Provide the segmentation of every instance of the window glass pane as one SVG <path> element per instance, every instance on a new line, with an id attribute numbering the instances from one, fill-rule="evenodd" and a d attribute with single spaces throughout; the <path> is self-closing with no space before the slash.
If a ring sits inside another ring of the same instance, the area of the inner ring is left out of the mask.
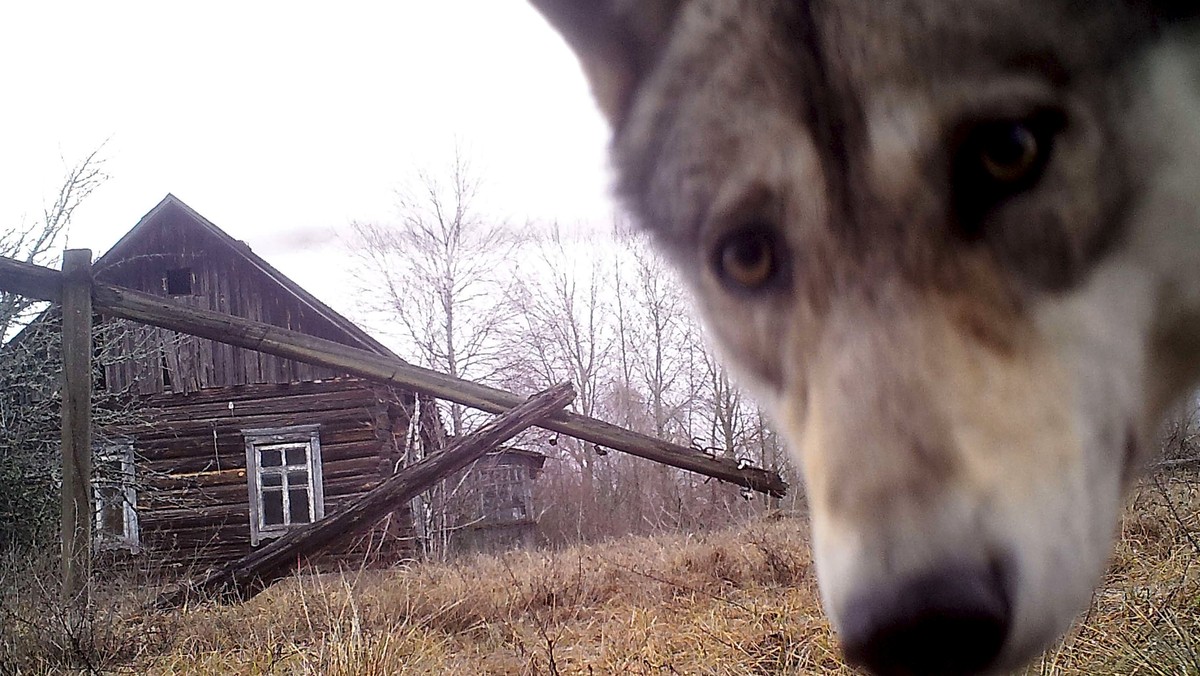
<path id="1" fill-rule="evenodd" d="M 116 537 L 122 537 L 124 534 L 124 511 L 121 505 L 116 505 L 110 504 L 104 506 L 101 512 L 100 532 L 105 536 Z"/>
<path id="2" fill-rule="evenodd" d="M 290 523 L 307 523 L 311 521 L 309 510 L 309 504 L 307 490 L 306 488 L 294 488 L 289 490 L 290 510 Z"/>
<path id="3" fill-rule="evenodd" d="M 286 449 L 286 459 L 288 465 L 302 465 L 307 463 L 307 447 L 303 446 L 299 447 L 291 447 Z"/>
<path id="4" fill-rule="evenodd" d="M 264 488 L 269 487 L 278 487 L 282 485 L 282 475 L 275 473 L 264 473 L 261 477 L 262 484 Z"/>
<path id="5" fill-rule="evenodd" d="M 283 494 L 281 490 L 268 490 L 264 489 L 262 496 L 262 512 L 261 517 L 264 526 L 284 525 L 283 512 Z"/>
<path id="6" fill-rule="evenodd" d="M 290 488 L 305 487 L 308 485 L 308 474 L 307 470 L 293 470 L 288 472 L 288 484 Z"/>
<path id="7" fill-rule="evenodd" d="M 265 467 L 274 467 L 282 465 L 282 452 L 278 449 L 262 449 L 260 452 L 260 466 Z"/>
<path id="8" fill-rule="evenodd" d="M 102 534 L 109 536 L 124 536 L 124 507 L 123 496 L 120 490 L 112 487 L 101 487 L 97 492 L 97 499 L 99 515 L 99 529 Z"/>

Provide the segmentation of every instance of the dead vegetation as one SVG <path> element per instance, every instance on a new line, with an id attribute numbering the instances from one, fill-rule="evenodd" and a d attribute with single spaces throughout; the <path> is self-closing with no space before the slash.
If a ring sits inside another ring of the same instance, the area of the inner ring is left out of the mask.
<path id="1" fill-rule="evenodd" d="M 358 571 L 335 575 L 304 574 L 280 584 L 248 603 L 234 606 L 202 605 L 164 614 L 137 610 L 150 590 L 128 590 L 94 618 L 74 622 L 53 610 L 53 594 L 34 585 L 5 582 L 0 612 L 0 672 L 41 673 L 75 670 L 96 673 L 306 674 L 351 675 L 443 673 L 536 674 L 847 674 L 820 609 L 803 519 L 774 515 L 738 528 L 704 534 L 637 537 L 549 552 L 521 552 L 387 571 Z M 1110 571 L 1082 625 L 1026 672 L 1030 674 L 1200 674 L 1200 484 L 1193 478 L 1160 479 L 1143 484 L 1133 496 Z"/>
<path id="2" fill-rule="evenodd" d="M 1145 480 L 1133 494 L 1119 536 L 1119 540 L 1108 573 L 1084 619 L 1060 646 L 1047 652 L 1030 674 L 1127 674 L 1158 675 L 1200 674 L 1200 483 L 1195 475 L 1171 477 L 1160 476 Z"/>

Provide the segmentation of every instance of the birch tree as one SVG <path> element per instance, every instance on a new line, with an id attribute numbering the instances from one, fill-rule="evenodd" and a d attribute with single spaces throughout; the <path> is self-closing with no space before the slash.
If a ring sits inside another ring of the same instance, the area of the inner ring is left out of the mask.
<path id="1" fill-rule="evenodd" d="M 446 172 L 418 171 L 397 193 L 397 221 L 393 223 L 353 223 L 352 252 L 357 261 L 356 276 L 364 305 L 384 320 L 393 321 L 421 364 L 459 378 L 486 381 L 494 377 L 503 360 L 500 336 L 512 313 L 504 299 L 514 271 L 509 259 L 516 240 L 512 231 L 502 222 L 488 217 L 478 209 L 481 182 L 460 150 L 456 151 Z M 453 403 L 449 408 L 452 434 L 464 433 L 463 407 Z"/>

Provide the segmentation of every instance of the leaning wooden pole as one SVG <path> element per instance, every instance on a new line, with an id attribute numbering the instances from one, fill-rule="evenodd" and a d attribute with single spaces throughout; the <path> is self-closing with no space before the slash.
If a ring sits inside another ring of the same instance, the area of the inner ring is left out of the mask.
<path id="1" fill-rule="evenodd" d="M 375 381 L 395 385 L 495 414 L 509 410 L 523 401 L 519 395 L 415 366 L 393 356 L 382 355 L 227 314 L 184 306 L 165 298 L 108 285 L 93 284 L 93 302 L 96 309 L 104 313 L 253 350 L 351 373 Z M 598 445 L 733 483 L 774 496 L 784 496 L 788 486 L 778 474 L 732 459 L 717 457 L 585 416 L 563 411 L 545 420 L 538 426 Z M 46 300 L 61 299 L 61 275 L 56 271 L 0 257 L 0 289 Z"/>
<path id="2" fill-rule="evenodd" d="M 90 495 L 92 467 L 91 450 L 92 332 L 91 251 L 84 249 L 66 250 L 63 261 L 62 322 L 62 396 L 61 417 L 62 425 L 61 448 L 62 466 L 61 515 L 62 559 L 62 594 L 69 607 L 85 605 L 87 601 L 92 559 L 92 512 Z"/>
<path id="3" fill-rule="evenodd" d="M 262 352 L 345 371 L 369 379 L 410 389 L 495 414 L 508 410 L 523 401 L 519 395 L 412 365 L 399 359 L 226 314 L 187 307 L 159 297 L 98 284 L 94 288 L 94 301 L 97 308 L 109 314 Z M 777 474 L 733 460 L 716 457 L 595 419 L 564 411 L 547 419 L 538 426 L 599 445 L 737 484 L 772 495 L 783 496 L 788 486 Z"/>
<path id="4" fill-rule="evenodd" d="M 190 595 L 215 595 L 245 600 L 289 573 L 301 557 L 319 552 L 368 528 L 389 512 L 402 506 L 440 479 L 463 468 L 481 456 L 547 416 L 561 410 L 575 398 L 575 391 L 571 383 L 563 383 L 535 395 L 444 450 L 401 470 L 349 506 L 315 523 L 293 530 L 237 561 L 216 571 L 193 583 L 185 585 L 163 596 L 159 602 L 160 608 L 180 606 Z"/>

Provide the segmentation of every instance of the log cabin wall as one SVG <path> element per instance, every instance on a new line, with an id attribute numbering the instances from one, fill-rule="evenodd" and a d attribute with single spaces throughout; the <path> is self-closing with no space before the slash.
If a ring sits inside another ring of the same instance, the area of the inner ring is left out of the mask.
<path id="1" fill-rule="evenodd" d="M 388 477 L 404 456 L 404 435 L 413 398 L 357 379 L 342 378 L 328 381 L 287 384 L 262 384 L 216 388 L 185 394 L 161 394 L 149 398 L 141 420 L 135 425 L 105 430 L 105 438 L 131 440 L 136 460 L 137 512 L 142 561 L 169 575 L 232 561 L 251 552 L 250 497 L 243 430 L 319 424 L 325 514 L 333 514 Z M 323 558 L 323 562 L 341 559 L 359 561 L 369 552 L 389 560 L 408 554 L 411 546 L 411 515 L 403 509 L 355 545 Z"/>

